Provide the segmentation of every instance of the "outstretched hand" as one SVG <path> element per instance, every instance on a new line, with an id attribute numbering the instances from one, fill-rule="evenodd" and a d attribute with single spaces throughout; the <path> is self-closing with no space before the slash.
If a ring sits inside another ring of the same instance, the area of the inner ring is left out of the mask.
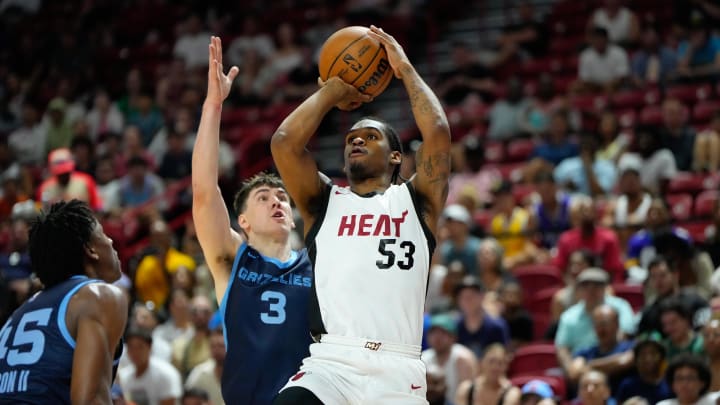
<path id="1" fill-rule="evenodd" d="M 395 75 L 398 79 L 402 79 L 401 67 L 404 65 L 411 65 L 402 47 L 393 36 L 389 35 L 380 28 L 373 25 L 371 25 L 369 32 L 370 37 L 378 40 L 385 49 L 388 56 L 388 60 L 393 70 Z"/>
<path id="2" fill-rule="evenodd" d="M 321 78 L 318 78 L 318 85 L 322 88 L 327 88 L 331 93 L 334 101 L 333 102 L 340 110 L 347 111 L 351 111 L 359 107 L 364 103 L 370 102 L 373 100 L 372 96 L 360 92 L 353 86 L 347 83 L 338 77 L 330 77 L 327 81 L 323 81 Z"/>
<path id="3" fill-rule="evenodd" d="M 207 101 L 220 104 L 226 99 L 230 91 L 233 81 L 239 72 L 238 67 L 232 66 L 227 74 L 224 73 L 222 62 L 222 46 L 220 37 L 212 36 L 209 46 L 208 80 Z"/>

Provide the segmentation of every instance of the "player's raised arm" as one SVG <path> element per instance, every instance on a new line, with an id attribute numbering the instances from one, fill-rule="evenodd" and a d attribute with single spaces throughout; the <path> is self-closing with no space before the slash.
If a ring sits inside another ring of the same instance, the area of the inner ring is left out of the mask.
<path id="1" fill-rule="evenodd" d="M 73 357 L 71 387 L 70 394 L 72 404 L 112 404 L 109 388 L 112 384 L 112 370 L 113 362 L 112 355 L 119 343 L 127 322 L 128 305 L 126 297 L 119 288 L 109 284 L 94 283 L 81 288 L 70 302 L 68 314 L 73 314 L 75 319 L 66 320 L 66 325 L 77 325 L 74 332 L 76 345 Z"/>
<path id="2" fill-rule="evenodd" d="M 208 86 L 207 94 L 202 110 L 202 114 L 192 155 L 192 171 L 193 217 L 199 242 L 215 282 L 216 294 L 221 300 L 226 288 L 234 255 L 242 240 L 241 236 L 231 228 L 229 216 L 218 185 L 219 137 L 222 103 L 229 94 L 233 79 L 238 75 L 238 68 L 233 66 L 226 76 L 223 71 L 222 60 L 222 46 L 219 37 L 212 37 L 209 47 Z"/>
<path id="3" fill-rule="evenodd" d="M 317 165 L 310 153 L 306 148 L 307 143 L 317 130 L 324 116 L 335 106 L 344 110 L 351 110 L 357 108 L 362 103 L 371 101 L 371 97 L 361 93 L 354 87 L 335 77 L 330 77 L 327 82 L 320 82 L 321 87 L 292 112 L 281 124 L 273 136 L 271 143 L 271 149 L 274 162 L 289 193 L 299 210 L 305 224 L 305 233 L 309 230 L 315 218 L 315 213 L 310 209 L 311 201 L 320 195 L 326 184 L 323 176 L 319 175 Z"/>
<path id="4" fill-rule="evenodd" d="M 436 224 L 445 203 L 448 191 L 448 181 L 450 170 L 450 149 L 451 141 L 449 127 L 446 116 L 440 102 L 436 96 L 415 70 L 399 44 L 393 37 L 375 26 L 371 26 L 370 35 L 380 41 L 385 48 L 388 55 L 389 62 L 398 78 L 402 80 L 408 94 L 416 123 L 422 135 L 423 143 L 416 155 L 416 161 L 417 173 L 412 182 L 417 191 L 426 199 L 425 209 L 427 217 L 425 221 L 435 235 Z"/>

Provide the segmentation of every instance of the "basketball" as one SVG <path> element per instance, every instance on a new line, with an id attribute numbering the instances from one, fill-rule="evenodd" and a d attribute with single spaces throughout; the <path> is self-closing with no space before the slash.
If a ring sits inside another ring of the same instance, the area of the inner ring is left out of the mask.
<path id="1" fill-rule="evenodd" d="M 369 28 L 360 26 L 352 26 L 338 30 L 327 39 L 320 52 L 318 65 L 320 77 L 324 81 L 331 77 L 336 76 L 357 88 L 360 92 L 376 97 L 384 91 L 390 82 L 393 75 L 385 50 L 378 41 L 368 35 Z"/>

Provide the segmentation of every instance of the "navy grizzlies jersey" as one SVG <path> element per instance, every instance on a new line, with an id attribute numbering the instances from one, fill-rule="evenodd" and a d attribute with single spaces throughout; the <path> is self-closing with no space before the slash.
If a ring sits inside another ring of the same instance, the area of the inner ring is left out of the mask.
<path id="1" fill-rule="evenodd" d="M 103 282 L 82 276 L 76 276 L 38 293 L 17 309 L 0 331 L 0 404 L 70 404 L 70 385 L 75 343 L 65 323 L 66 311 L 71 297 L 82 287 L 90 283 Z"/>
<path id="2" fill-rule="evenodd" d="M 297 370 L 303 359 L 309 355 L 310 336 L 308 318 L 308 299 L 312 282 L 312 269 L 305 249 L 300 252 L 293 251 L 289 260 L 285 262 L 263 256 L 243 242 L 236 255 L 229 282 L 221 304 L 227 352 L 222 378 L 222 392 L 226 404 L 270 404 L 279 391 Z"/>

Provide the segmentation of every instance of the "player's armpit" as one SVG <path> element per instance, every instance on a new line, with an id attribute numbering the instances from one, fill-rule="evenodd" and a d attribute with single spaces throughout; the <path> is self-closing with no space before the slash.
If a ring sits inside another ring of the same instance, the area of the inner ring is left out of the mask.
<path id="1" fill-rule="evenodd" d="M 103 283 L 94 283 L 81 288 L 71 300 L 67 314 L 68 326 L 75 339 L 76 344 L 73 360 L 71 387 L 71 404 L 112 404 L 110 393 L 112 375 L 113 355 L 123 333 L 127 320 L 128 303 L 126 297 L 118 287 Z"/>

